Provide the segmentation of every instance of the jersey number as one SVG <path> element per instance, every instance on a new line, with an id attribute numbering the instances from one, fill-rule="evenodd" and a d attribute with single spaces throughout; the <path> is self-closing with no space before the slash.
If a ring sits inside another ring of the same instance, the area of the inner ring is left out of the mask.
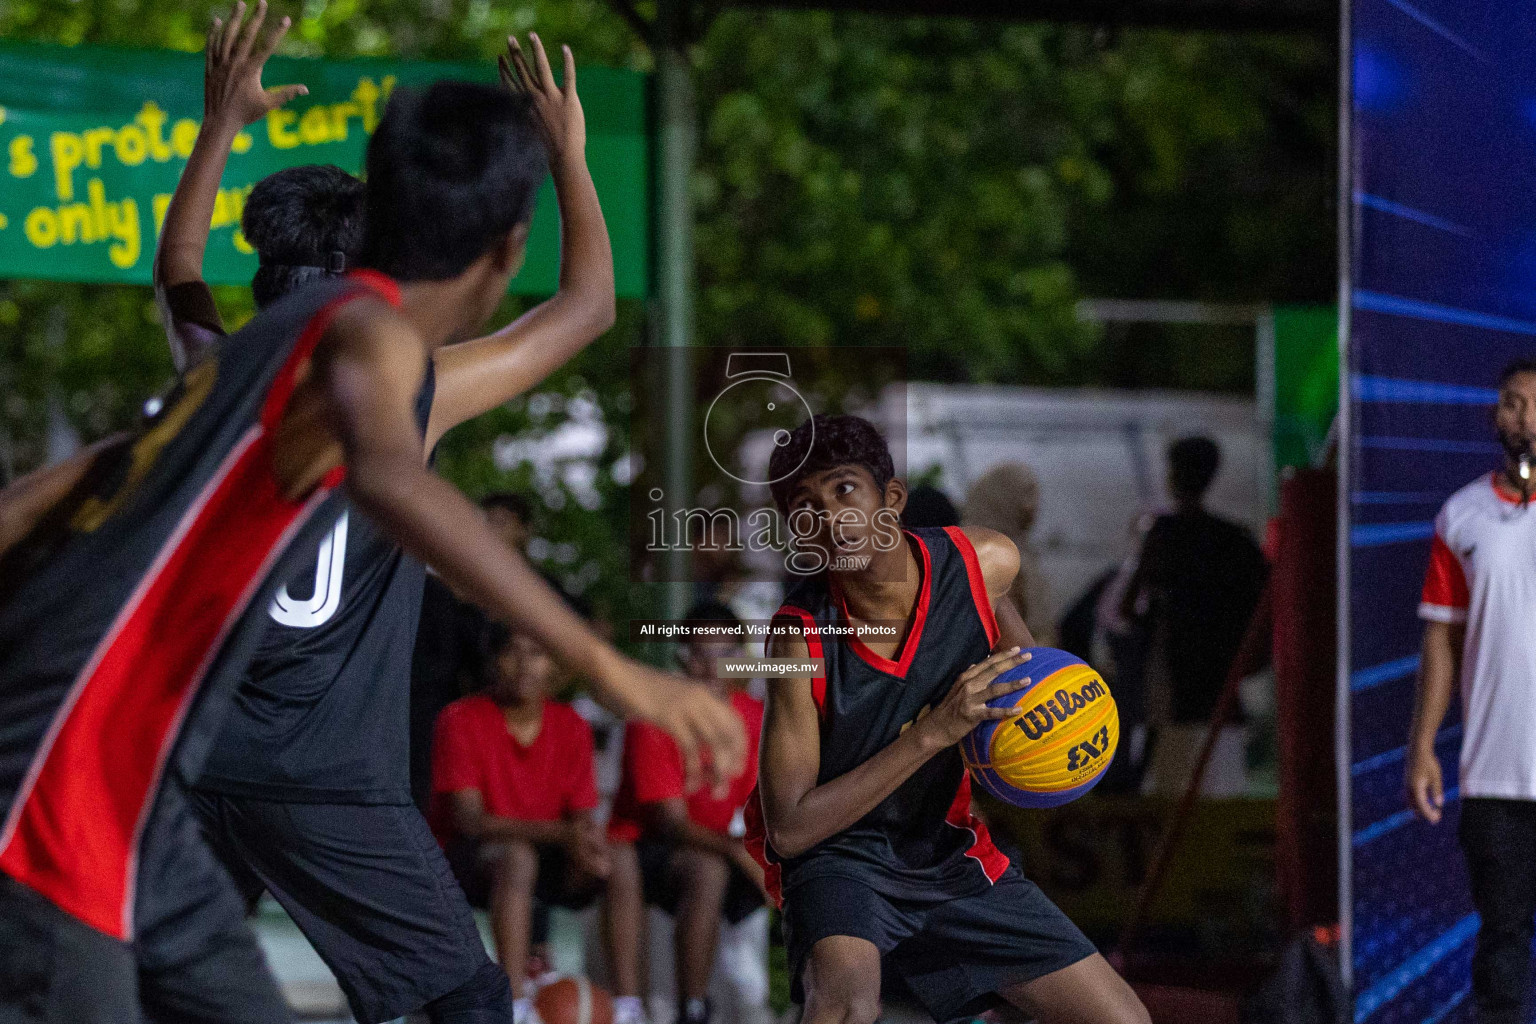
<path id="1" fill-rule="evenodd" d="M 334 616 L 340 606 L 348 527 L 348 513 L 344 511 L 331 532 L 319 543 L 314 589 L 310 598 L 302 600 L 291 597 L 285 584 L 275 595 L 269 612 L 271 618 L 281 625 L 298 628 L 315 628 L 325 623 Z"/>

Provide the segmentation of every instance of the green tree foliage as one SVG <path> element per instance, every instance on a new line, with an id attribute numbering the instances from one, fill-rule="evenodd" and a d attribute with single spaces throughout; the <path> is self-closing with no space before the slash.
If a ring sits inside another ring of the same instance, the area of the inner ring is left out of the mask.
<path id="1" fill-rule="evenodd" d="M 694 51 L 703 138 L 696 182 L 700 344 L 903 346 L 916 379 L 1043 384 L 1160 384 L 1242 390 L 1253 372 L 1242 339 L 1132 338 L 1077 321 L 1074 304 L 1084 295 L 1225 300 L 1327 299 L 1334 270 L 1331 206 L 1334 55 L 1323 41 L 863 16 L 731 10 L 719 16 Z M 620 511 L 623 486 L 609 471 L 627 447 L 626 348 L 643 342 L 645 309 L 631 303 L 610 335 L 546 385 L 551 401 L 522 402 L 452 434 L 439 453 L 443 471 L 473 493 L 506 485 L 537 489 L 552 508 L 545 535 L 563 547 L 546 564 L 582 583 L 597 577 L 619 613 L 625 598 Z M 0 282 L 0 434 L 18 471 L 43 459 L 50 394 L 86 439 L 130 424 L 141 402 L 172 375 L 152 298 L 145 289 Z M 491 60 L 510 30 L 571 42 L 583 62 L 648 68 L 649 52 L 602 0 L 303 0 L 284 52 L 318 56 L 386 55 Z M 197 49 L 216 5 L 202 0 L 13 0 L 0 6 L 0 35 L 40 41 Z M 609 430 L 595 472 L 496 463 L 492 448 L 515 452 L 557 429 L 563 402 L 594 394 Z M 251 312 L 242 289 L 220 289 L 219 301 L 234 323 Z M 585 472 L 602 503 L 594 513 L 576 499 Z"/>
<path id="2" fill-rule="evenodd" d="M 1051 384 L 1105 383 L 1243 388 L 1252 367 L 1239 342 L 1237 365 L 1205 365 L 1202 351 L 1175 375 L 1158 366 L 1181 346 L 1171 338 L 1153 358 L 1124 363 L 1129 356 L 1073 315 L 1080 294 L 1249 301 L 1327 297 L 1333 279 L 1332 204 L 1333 58 L 1327 46 L 1305 40 L 1239 38 L 1157 32 L 1096 33 L 1085 28 L 821 15 L 738 15 L 720 18 L 699 52 L 699 84 L 706 121 L 699 189 L 702 333 L 712 341 L 907 346 L 916 378 Z"/>

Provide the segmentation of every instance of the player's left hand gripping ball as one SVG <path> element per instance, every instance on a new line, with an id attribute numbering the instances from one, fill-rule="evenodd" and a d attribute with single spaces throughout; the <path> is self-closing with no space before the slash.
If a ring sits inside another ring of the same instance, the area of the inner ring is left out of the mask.
<path id="1" fill-rule="evenodd" d="M 1015 713 L 1008 718 L 980 723 L 960 744 L 962 756 L 978 786 L 995 797 L 1023 808 L 1049 808 L 1067 803 L 1086 793 L 1102 778 L 1112 760 L 1120 736 L 1116 704 L 1101 676 L 1091 667 L 1070 653 L 1050 648 L 1030 648 L 1031 659 L 999 676 L 996 683 L 1029 677 L 1035 681 L 1027 688 L 992 700 L 990 706 L 1011 708 Z"/>

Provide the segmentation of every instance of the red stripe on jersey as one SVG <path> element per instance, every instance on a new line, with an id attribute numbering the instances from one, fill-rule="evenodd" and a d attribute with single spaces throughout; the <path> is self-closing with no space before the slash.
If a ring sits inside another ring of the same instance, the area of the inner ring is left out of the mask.
<path id="1" fill-rule="evenodd" d="M 760 787 L 755 784 L 743 809 L 745 829 L 743 843 L 748 852 L 763 870 L 765 888 L 775 907 L 780 909 L 783 905 L 781 867 L 775 858 L 770 856 L 766 833 L 766 824 L 761 805 Z"/>
<path id="2" fill-rule="evenodd" d="M 946 816 L 946 823 L 953 827 L 970 831 L 973 837 L 972 845 L 966 850 L 966 855 L 977 862 L 990 882 L 996 883 L 1010 864 L 1009 858 L 995 846 L 985 822 L 970 812 L 971 796 L 970 776 L 967 771 L 963 776 L 955 798 Z"/>
<path id="3" fill-rule="evenodd" d="M 401 306 L 402 300 L 399 284 L 386 274 L 372 269 L 364 268 L 348 272 L 346 277 L 355 280 L 376 292 L 384 301 L 397 308 Z"/>
<path id="4" fill-rule="evenodd" d="M 977 554 L 969 538 L 959 526 L 945 526 L 944 530 L 959 551 L 965 564 L 973 600 L 987 635 L 989 647 L 995 647 L 1000 637 L 1000 629 L 997 622 L 993 605 L 989 598 L 986 585 Z"/>
<path id="5" fill-rule="evenodd" d="M 781 606 L 774 614 L 774 619 L 784 616 L 794 616 L 800 619 L 805 634 L 808 656 L 813 659 L 824 659 L 824 651 L 821 639 L 813 617 L 807 610 L 786 604 Z M 812 678 L 813 697 L 819 713 L 825 715 L 825 704 L 827 681 L 824 674 Z"/>
<path id="6" fill-rule="evenodd" d="M 340 296 L 312 316 L 275 379 L 261 418 L 234 447 L 184 515 L 72 687 L 33 760 L 0 839 L 0 869 L 85 923 L 120 940 L 131 940 L 138 845 L 165 766 L 191 702 L 219 650 L 285 544 L 343 476 L 338 466 L 305 500 L 289 501 L 271 472 L 273 433 L 262 425 L 275 423 L 283 408 L 271 400 L 279 390 L 285 401 L 302 366 L 340 306 L 367 293 L 360 290 Z"/>
<path id="7" fill-rule="evenodd" d="M 900 647 L 898 659 L 894 661 L 872 650 L 858 636 L 852 636 L 848 642 L 852 650 L 872 668 L 904 679 L 919 647 L 930 603 L 932 567 L 930 551 L 921 538 L 909 531 L 903 531 L 918 546 L 922 562 L 922 578 L 910 628 Z M 845 621 L 851 621 L 842 591 L 834 578 L 831 582 L 831 592 Z"/>

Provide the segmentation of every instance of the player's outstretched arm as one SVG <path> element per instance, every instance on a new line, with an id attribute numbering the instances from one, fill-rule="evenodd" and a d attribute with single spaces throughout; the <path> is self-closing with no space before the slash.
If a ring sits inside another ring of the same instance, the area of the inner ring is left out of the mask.
<path id="1" fill-rule="evenodd" d="M 301 84 L 265 89 L 260 82 L 263 68 L 292 22 L 285 15 L 264 39 L 259 39 L 267 8 L 266 0 L 258 0 L 254 15 L 245 23 L 246 3 L 238 2 L 227 19 L 215 18 L 208 37 L 205 59 L 205 113 L 199 132 L 165 216 L 153 270 L 154 287 L 163 312 L 174 359 L 179 371 L 197 360 L 210 343 L 222 334 L 217 312 L 204 289 L 189 289 L 184 286 L 202 285 L 202 267 L 220 183 L 237 133 L 308 89 Z"/>
<path id="2" fill-rule="evenodd" d="M 1017 548 L 1013 541 L 1002 533 L 987 528 L 972 526 L 964 530 L 976 551 L 999 630 L 999 639 L 993 650 L 1015 647 L 1026 649 L 1036 645 L 1033 637 L 1010 596 L 1011 588 L 1021 566 Z"/>
<path id="3" fill-rule="evenodd" d="M 1441 768 L 1435 749 L 1435 738 L 1452 699 L 1465 631 L 1464 624 L 1431 621 L 1425 623 L 1420 670 L 1408 743 L 1405 771 L 1405 786 L 1410 806 L 1417 815 L 1434 825 L 1440 821 L 1443 812 L 1444 794 Z"/>
<path id="4" fill-rule="evenodd" d="M 594 633 L 519 554 L 502 543 L 477 509 L 452 486 L 425 468 L 411 408 L 426 365 L 420 337 L 381 302 L 361 298 L 342 308 L 317 350 L 314 362 L 315 386 L 295 394 L 281 426 L 275 459 L 279 477 L 293 494 L 303 493 L 341 456 L 347 466 L 349 495 L 358 506 L 414 556 L 433 566 L 454 590 L 540 642 L 564 666 L 592 682 L 595 698 L 622 716 L 650 721 L 671 735 L 682 749 L 690 780 L 696 782 L 704 762 L 717 785 L 741 773 L 747 744 L 739 716 L 705 689 L 626 657 Z"/>
<path id="5" fill-rule="evenodd" d="M 557 85 L 538 35 L 533 35 L 534 65 L 530 69 L 515 38 L 508 38 L 509 55 L 500 60 L 503 81 L 511 89 L 529 94 L 546 146 L 560 210 L 562 235 L 559 291 L 492 336 L 443 347 L 435 355 L 436 390 L 426 433 L 428 449 L 451 428 L 501 405 L 537 384 L 611 327 L 615 317 L 615 284 L 610 239 L 585 157 L 586 130 L 583 110 L 577 93 L 574 60 L 569 47 L 564 47 L 564 84 Z"/>
<path id="6" fill-rule="evenodd" d="M 1016 648 L 1006 648 L 962 672 L 944 701 L 903 731 L 894 742 L 851 771 L 818 786 L 820 721 L 809 678 L 782 678 L 770 681 L 761 752 L 759 782 L 768 839 L 778 857 L 795 857 L 856 822 L 872 810 L 933 756 L 956 743 L 981 721 L 1007 717 L 1009 710 L 988 708 L 987 701 L 1027 687 L 1030 680 L 994 683 L 997 676 L 1029 659 Z M 803 638 L 772 641 L 771 658 L 808 658 Z"/>

